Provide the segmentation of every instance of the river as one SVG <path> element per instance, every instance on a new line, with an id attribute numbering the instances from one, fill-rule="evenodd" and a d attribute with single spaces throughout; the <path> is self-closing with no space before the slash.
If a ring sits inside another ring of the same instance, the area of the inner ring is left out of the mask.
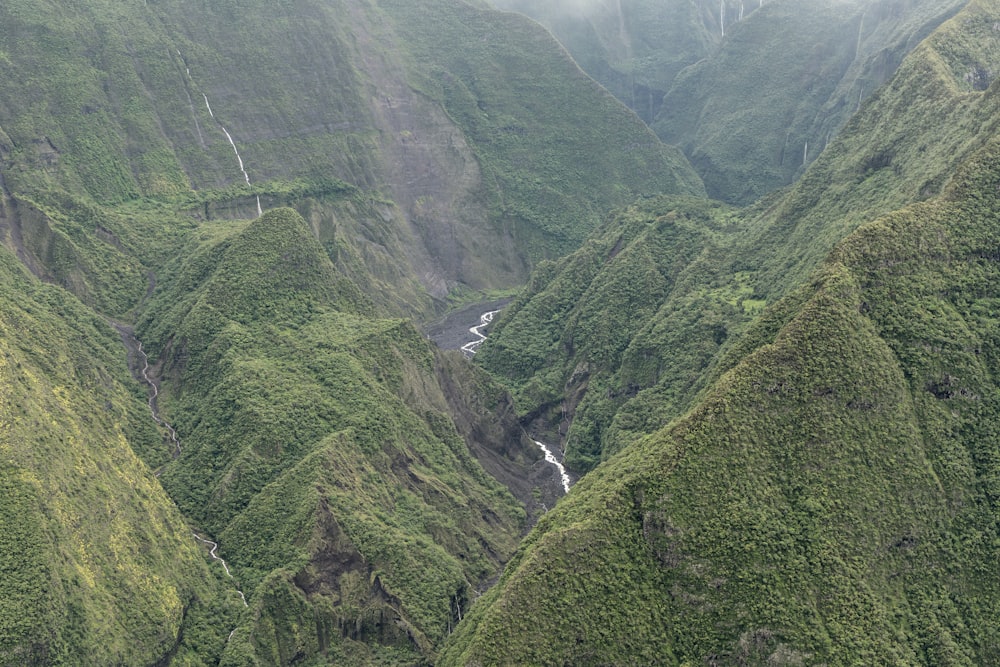
<path id="1" fill-rule="evenodd" d="M 451 314 L 444 319 L 426 329 L 428 336 L 443 349 L 459 349 L 470 358 L 474 356 L 487 337 L 485 330 L 493 321 L 495 317 L 510 300 L 504 300 L 470 306 Z M 573 483 L 562 462 L 558 459 L 550 446 L 532 437 L 533 442 L 542 452 L 546 461 L 557 469 L 564 492 L 568 493 Z M 477 312 L 479 322 L 468 326 Z"/>

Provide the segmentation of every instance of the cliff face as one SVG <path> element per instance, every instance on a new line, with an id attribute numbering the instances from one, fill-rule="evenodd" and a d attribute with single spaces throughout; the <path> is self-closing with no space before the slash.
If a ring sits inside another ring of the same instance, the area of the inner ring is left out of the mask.
<path id="1" fill-rule="evenodd" d="M 53 13 L 42 2 L 2 8 L 0 166 L 8 193 L 43 210 L 49 224 L 71 237 L 93 235 L 88 229 L 71 230 L 86 205 L 115 209 L 150 197 L 171 210 L 199 217 L 252 216 L 257 206 L 294 205 L 312 222 L 317 232 L 385 285 L 381 300 L 397 312 L 429 312 L 432 301 L 459 287 L 478 289 L 516 285 L 538 258 L 572 248 L 594 227 L 606 208 L 658 189 L 701 192 L 700 182 L 677 151 L 666 147 L 578 70 L 548 35 L 520 19 L 462 3 L 429 2 L 416 9 L 402 2 L 314 1 L 290 5 L 258 2 L 203 5 L 167 2 L 120 6 L 84 2 Z M 360 199 L 348 208 L 329 199 L 347 185 Z M 78 265 L 93 259 L 82 239 L 72 239 Z M 98 292 L 96 270 L 81 267 L 80 280 Z"/>
<path id="2" fill-rule="evenodd" d="M 966 3 L 956 0 L 933 2 L 926 0 L 848 0 L 832 3 L 821 0 L 723 0 L 666 0 L 617 0 L 609 2 L 494 0 L 496 6 L 524 13 L 550 28 L 585 70 L 643 118 L 664 141 L 681 147 L 703 179 L 712 198 L 745 205 L 776 189 L 792 183 L 811 164 L 866 99 L 893 75 L 905 56 L 933 30 Z"/>

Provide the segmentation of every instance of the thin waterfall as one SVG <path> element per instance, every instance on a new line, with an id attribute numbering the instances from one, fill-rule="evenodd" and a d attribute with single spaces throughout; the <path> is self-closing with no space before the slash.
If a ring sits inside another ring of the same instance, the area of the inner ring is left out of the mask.
<path id="1" fill-rule="evenodd" d="M 248 186 L 252 185 L 249 175 L 245 168 L 244 162 L 239 152 L 236 144 L 233 138 L 226 128 L 216 119 L 220 128 L 225 135 L 231 146 L 237 159 L 239 168 Z M 203 96 L 207 110 L 212 118 L 215 119 L 214 113 L 210 105 L 209 98 L 203 92 Z M 263 214 L 261 201 L 259 195 L 256 196 L 257 213 L 258 217 Z"/>

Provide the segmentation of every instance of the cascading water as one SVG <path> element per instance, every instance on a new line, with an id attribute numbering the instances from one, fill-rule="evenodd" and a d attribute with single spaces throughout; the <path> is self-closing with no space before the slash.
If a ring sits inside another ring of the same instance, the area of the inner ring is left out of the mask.
<path id="1" fill-rule="evenodd" d="M 480 324 L 468 330 L 478 338 L 462 346 L 462 351 L 470 358 L 475 355 L 478 349 L 487 338 L 483 331 L 500 311 L 496 310 L 483 313 L 480 317 Z M 560 481 L 565 493 L 569 493 L 572 482 L 563 465 L 556 457 L 550 448 L 545 444 L 537 440 L 532 441 L 540 448 L 547 462 L 556 467 L 560 475 Z"/>
<path id="2" fill-rule="evenodd" d="M 245 168 L 244 162 L 239 152 L 236 144 L 228 130 L 219 122 L 219 127 L 225 135 L 231 146 L 237 159 L 239 168 L 248 186 L 252 186 L 250 178 Z M 210 105 L 207 95 L 203 94 L 207 108 L 213 120 L 215 117 Z M 259 194 L 256 198 L 258 217 L 263 214 Z"/>
<path id="3" fill-rule="evenodd" d="M 152 417 L 157 424 L 167 429 L 171 440 L 174 446 L 174 451 L 173 458 L 176 459 L 181 455 L 182 451 L 178 436 L 174 428 L 159 416 L 157 405 L 158 393 L 158 387 L 154 381 L 149 377 L 148 372 L 150 368 L 148 356 L 143 349 L 142 343 L 133 335 L 129 334 L 132 338 L 136 345 L 136 351 L 141 358 L 144 365 L 141 371 L 142 378 L 152 389 L 148 402 L 148 404 Z"/>
<path id="4" fill-rule="evenodd" d="M 215 560 L 219 561 L 228 577 L 233 579 L 233 575 L 231 573 L 225 560 L 216 554 L 216 552 L 219 546 L 216 542 L 203 538 L 196 533 L 192 533 L 192 536 L 198 541 L 204 544 L 211 545 L 210 556 Z M 244 594 L 238 587 L 237 590 L 245 607 L 249 607 Z M 232 632 L 229 637 L 232 638 Z"/>
<path id="5" fill-rule="evenodd" d="M 143 367 L 140 372 L 142 378 L 152 390 L 148 402 L 151 414 L 154 421 L 169 432 L 171 440 L 175 447 L 174 459 L 178 458 L 182 452 L 180 441 L 175 429 L 159 415 L 157 400 L 159 393 L 157 384 L 149 375 L 150 366 L 148 356 L 143 349 L 142 344 L 129 328 L 115 323 L 114 328 L 121 334 L 126 345 L 134 350 L 143 363 Z M 219 547 L 218 543 L 203 538 L 196 533 L 191 534 L 198 541 L 212 546 L 210 554 L 213 559 L 220 562 L 229 578 L 236 580 L 231 573 L 226 562 L 215 553 Z M 240 596 L 244 606 L 248 606 L 245 596 L 242 590 L 236 585 L 236 590 Z M 123 338 L 127 336 L 131 341 L 131 345 Z M 235 630 L 230 635 L 232 637 Z"/>
<path id="6" fill-rule="evenodd" d="M 239 168 L 248 186 L 252 186 L 251 180 L 245 168 L 244 162 L 239 152 L 236 144 L 233 138 L 226 128 L 217 119 L 211 107 L 207 94 L 202 93 L 207 111 L 212 119 L 216 120 L 217 123 L 229 142 L 236 156 Z M 262 207 L 259 195 L 256 196 L 257 213 L 258 217 L 263 214 Z M 196 127 L 198 130 L 199 137 L 201 137 L 201 131 L 196 118 Z M 190 79 L 190 69 L 185 67 L 186 74 Z M 177 55 L 183 59 L 179 51 Z"/>
<path id="7" fill-rule="evenodd" d="M 569 493 L 571 485 L 571 480 L 562 463 L 561 464 L 550 449 L 542 442 L 535 440 L 533 441 L 543 452 L 545 460 L 556 467 L 560 474 L 561 482 L 565 493 Z"/>

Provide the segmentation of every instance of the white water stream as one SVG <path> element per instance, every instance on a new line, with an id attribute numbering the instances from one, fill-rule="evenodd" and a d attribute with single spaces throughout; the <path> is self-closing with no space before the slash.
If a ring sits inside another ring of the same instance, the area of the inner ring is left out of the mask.
<path id="1" fill-rule="evenodd" d="M 558 460 L 550 449 L 542 442 L 535 440 L 533 441 L 542 451 L 547 462 L 555 466 L 558 470 L 560 474 L 562 486 L 563 486 L 565 493 L 569 493 L 571 485 L 571 480 L 562 463 Z"/>
<path id="2" fill-rule="evenodd" d="M 483 331 L 500 311 L 496 310 L 483 313 L 480 318 L 480 324 L 468 330 L 478 338 L 463 346 L 461 350 L 470 358 L 475 355 L 478 349 L 487 338 Z M 565 493 L 569 493 L 572 482 L 563 465 L 556 457 L 550 448 L 545 444 L 536 440 L 532 440 L 542 451 L 546 461 L 557 468 L 563 488 Z"/>
<path id="3" fill-rule="evenodd" d="M 248 186 L 252 186 L 251 180 L 245 168 L 244 162 L 239 152 L 236 144 L 233 138 L 226 128 L 216 118 L 207 95 L 203 93 L 205 104 L 211 118 L 215 119 L 220 128 L 225 135 L 233 150 L 238 162 L 239 169 L 243 176 Z M 256 199 L 258 217 L 263 214 L 262 207 L 259 194 Z M 190 70 L 187 70 L 188 75 L 190 78 Z"/>
<path id="4" fill-rule="evenodd" d="M 192 536 L 198 541 L 211 546 L 210 554 L 213 559 L 219 561 L 229 578 L 233 578 L 225 560 L 216 554 L 219 545 L 215 542 L 201 537 L 197 534 L 192 532 Z M 237 586 L 237 590 L 245 607 L 249 607 L 243 592 Z M 229 637 L 232 638 L 232 632 Z"/>
<path id="5" fill-rule="evenodd" d="M 182 451 L 179 439 L 175 430 L 171 425 L 164 420 L 160 418 L 157 407 L 158 387 L 154 381 L 149 377 L 148 372 L 150 368 L 148 356 L 143 349 L 142 343 L 133 335 L 129 333 L 136 344 L 136 348 L 138 353 L 142 359 L 144 365 L 141 371 L 141 374 L 145 382 L 151 387 L 152 391 L 148 401 L 148 404 L 152 417 L 157 424 L 167 429 L 175 449 L 173 456 L 174 460 L 181 455 Z"/>
<path id="6" fill-rule="evenodd" d="M 462 346 L 461 349 L 470 359 L 478 350 L 478 349 L 487 338 L 483 331 L 493 320 L 496 314 L 500 312 L 499 310 L 484 312 L 480 318 L 480 324 L 468 330 L 478 338 Z"/>
<path id="7" fill-rule="evenodd" d="M 170 434 L 171 440 L 175 447 L 174 459 L 178 458 L 182 451 L 179 439 L 175 429 L 167 422 L 160 417 L 156 400 L 159 393 L 157 383 L 148 375 L 150 367 L 148 356 L 142 348 L 142 344 L 129 329 L 115 325 L 117 330 L 122 333 L 130 336 L 136 345 L 136 349 L 143 362 L 141 373 L 143 379 L 152 390 L 148 403 L 152 417 L 157 424 L 167 429 Z M 192 532 L 192 536 L 198 541 L 212 546 L 210 554 L 213 559 L 220 562 L 229 578 L 234 579 L 224 559 L 217 555 L 218 543 L 203 538 Z M 237 585 L 236 589 L 245 607 L 249 606 L 243 592 Z M 235 632 L 235 628 L 230 635 L 230 639 Z"/>

